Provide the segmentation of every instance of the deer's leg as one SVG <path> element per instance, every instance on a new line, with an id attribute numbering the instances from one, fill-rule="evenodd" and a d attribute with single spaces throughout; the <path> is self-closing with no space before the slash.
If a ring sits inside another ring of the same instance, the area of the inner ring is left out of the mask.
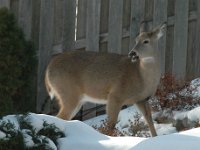
<path id="1" fill-rule="evenodd" d="M 121 106 L 122 106 L 118 97 L 111 94 L 108 99 L 107 108 L 106 106 L 106 111 L 108 115 L 108 127 L 112 129 L 114 129 L 115 126 L 117 122 L 119 112 L 121 108 Z"/>
<path id="2" fill-rule="evenodd" d="M 82 104 L 79 103 L 77 104 L 68 105 L 70 104 L 65 105 L 67 104 L 61 106 L 61 107 L 57 115 L 57 117 L 67 120 L 71 120 L 77 113 L 80 109 L 82 105 Z"/>
<path id="3" fill-rule="evenodd" d="M 136 104 L 144 116 L 145 119 L 150 129 L 151 133 L 153 137 L 156 136 L 157 136 L 157 134 L 154 126 L 152 117 L 151 112 L 151 111 L 148 101 L 149 98 L 148 98 L 146 99 L 144 100 L 146 101 L 139 102 Z"/>
<path id="4" fill-rule="evenodd" d="M 67 120 L 69 120 L 73 118 L 80 109 L 82 105 L 82 103 L 80 101 L 80 97 L 78 93 L 74 88 L 74 91 L 63 91 L 59 93 L 57 97 L 59 102 L 60 107 L 59 114 L 58 112 L 57 117 Z"/>

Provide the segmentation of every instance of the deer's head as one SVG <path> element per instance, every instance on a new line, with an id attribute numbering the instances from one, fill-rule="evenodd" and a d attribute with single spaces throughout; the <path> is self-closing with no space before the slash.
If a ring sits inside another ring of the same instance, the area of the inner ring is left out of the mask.
<path id="1" fill-rule="evenodd" d="M 133 62 L 138 59 L 141 59 L 155 57 L 158 52 L 157 48 L 158 42 L 158 41 L 162 36 L 166 28 L 166 23 L 165 23 L 161 25 L 148 32 L 145 32 L 144 29 L 144 25 L 141 25 L 140 32 L 140 33 L 136 38 L 136 43 L 133 49 L 129 52 L 128 56 L 130 57 Z"/>

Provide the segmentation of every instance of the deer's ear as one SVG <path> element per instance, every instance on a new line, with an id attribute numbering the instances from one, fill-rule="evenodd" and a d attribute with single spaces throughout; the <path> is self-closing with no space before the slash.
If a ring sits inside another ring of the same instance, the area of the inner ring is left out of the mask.
<path id="1" fill-rule="evenodd" d="M 162 24 L 158 27 L 153 30 L 152 33 L 155 38 L 156 36 L 156 39 L 160 39 L 163 35 L 166 29 L 167 25 L 168 24 L 164 23 Z"/>
<path id="2" fill-rule="evenodd" d="M 140 25 L 140 33 L 144 32 L 148 32 L 147 31 L 148 26 L 146 21 L 142 21 Z"/>

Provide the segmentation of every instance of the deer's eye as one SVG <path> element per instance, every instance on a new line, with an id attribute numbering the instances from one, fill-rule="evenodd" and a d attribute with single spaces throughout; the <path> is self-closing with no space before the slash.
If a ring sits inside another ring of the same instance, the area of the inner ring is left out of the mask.
<path id="1" fill-rule="evenodd" d="M 148 44 L 149 42 L 149 40 L 145 40 L 144 39 L 143 44 Z"/>

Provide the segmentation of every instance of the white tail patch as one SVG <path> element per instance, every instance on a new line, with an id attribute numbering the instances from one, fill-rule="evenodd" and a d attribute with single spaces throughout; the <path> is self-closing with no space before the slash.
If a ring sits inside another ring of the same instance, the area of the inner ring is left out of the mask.
<path id="1" fill-rule="evenodd" d="M 49 92 L 50 99 L 53 100 L 55 96 L 55 95 L 52 90 Z"/>

